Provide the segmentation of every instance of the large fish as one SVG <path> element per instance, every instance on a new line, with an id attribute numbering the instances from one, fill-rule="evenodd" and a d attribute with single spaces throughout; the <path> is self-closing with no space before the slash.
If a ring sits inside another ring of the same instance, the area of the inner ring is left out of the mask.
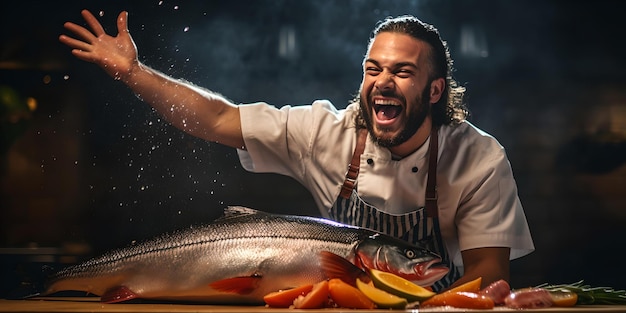
<path id="1" fill-rule="evenodd" d="M 48 295 L 61 291 L 81 291 L 100 296 L 103 302 L 113 303 L 138 298 L 142 299 L 215 303 L 262 304 L 264 295 L 271 292 L 336 277 L 347 279 L 354 278 L 365 273 L 365 267 L 372 267 L 397 274 L 421 285 L 428 286 L 443 277 L 448 271 L 447 267 L 439 266 L 440 257 L 427 250 L 397 239 L 362 228 L 353 227 L 318 218 L 298 216 L 271 214 L 241 207 L 229 207 L 223 216 L 210 224 L 162 236 L 146 242 L 117 250 L 60 271 L 53 278 L 43 295 Z"/>

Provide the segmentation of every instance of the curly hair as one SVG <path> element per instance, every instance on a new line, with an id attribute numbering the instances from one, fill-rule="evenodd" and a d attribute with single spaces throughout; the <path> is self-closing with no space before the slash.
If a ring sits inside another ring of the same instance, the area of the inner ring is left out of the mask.
<path id="1" fill-rule="evenodd" d="M 465 87 L 459 85 L 452 75 L 453 69 L 453 62 L 446 42 L 441 39 L 439 32 L 434 26 L 423 22 L 415 17 L 408 15 L 396 17 L 390 17 L 385 19 L 378 23 L 371 35 L 368 46 L 369 51 L 376 35 L 382 32 L 392 32 L 406 34 L 412 37 L 427 43 L 431 48 L 428 54 L 431 62 L 429 81 L 438 78 L 445 78 L 446 84 L 441 99 L 432 106 L 432 115 L 433 123 L 438 126 L 461 122 L 467 118 L 469 114 L 466 104 L 464 100 Z"/>

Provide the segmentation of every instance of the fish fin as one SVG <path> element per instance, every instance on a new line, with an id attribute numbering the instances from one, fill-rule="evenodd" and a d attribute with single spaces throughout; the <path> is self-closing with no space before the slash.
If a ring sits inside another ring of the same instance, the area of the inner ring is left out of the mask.
<path id="1" fill-rule="evenodd" d="M 101 297 L 101 302 L 106 303 L 115 303 L 122 302 L 138 298 L 140 297 L 135 293 L 125 286 L 118 286 L 120 287 L 115 287 L 106 291 Z"/>
<path id="2" fill-rule="evenodd" d="M 257 210 L 246 207 L 240 206 L 229 206 L 223 210 L 223 215 L 216 219 L 217 221 L 222 220 L 238 217 L 262 213 L 262 212 Z"/>
<path id="3" fill-rule="evenodd" d="M 356 285 L 356 278 L 360 279 L 365 282 L 370 282 L 370 279 L 366 272 L 352 263 L 347 259 L 329 251 L 320 251 L 320 264 L 324 273 L 328 279 L 338 278 L 347 283 L 354 286 Z"/>
<path id="4" fill-rule="evenodd" d="M 252 276 L 248 276 L 228 278 L 216 281 L 209 284 L 209 286 L 216 290 L 223 292 L 240 294 L 241 295 L 248 294 L 255 290 L 258 286 L 259 280 L 263 277 L 259 275 L 254 275 Z"/>

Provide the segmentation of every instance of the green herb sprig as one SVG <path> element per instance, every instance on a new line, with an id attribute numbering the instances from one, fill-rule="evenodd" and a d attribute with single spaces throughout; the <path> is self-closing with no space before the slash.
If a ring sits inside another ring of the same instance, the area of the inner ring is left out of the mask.
<path id="1" fill-rule="evenodd" d="M 576 305 L 590 305 L 594 304 L 615 305 L 626 305 L 626 290 L 616 290 L 610 287 L 595 287 L 585 284 L 583 280 L 569 284 L 555 284 L 553 285 L 545 283 L 535 287 L 545 289 L 549 291 L 560 291 L 565 290 L 576 293 L 578 297 Z"/>

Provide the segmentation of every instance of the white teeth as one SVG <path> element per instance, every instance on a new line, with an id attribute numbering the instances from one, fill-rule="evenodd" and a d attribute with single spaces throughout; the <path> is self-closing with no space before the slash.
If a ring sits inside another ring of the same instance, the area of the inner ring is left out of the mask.
<path id="1" fill-rule="evenodd" d="M 375 99 L 374 104 L 379 105 L 399 105 L 395 102 L 390 100 L 376 100 Z"/>

